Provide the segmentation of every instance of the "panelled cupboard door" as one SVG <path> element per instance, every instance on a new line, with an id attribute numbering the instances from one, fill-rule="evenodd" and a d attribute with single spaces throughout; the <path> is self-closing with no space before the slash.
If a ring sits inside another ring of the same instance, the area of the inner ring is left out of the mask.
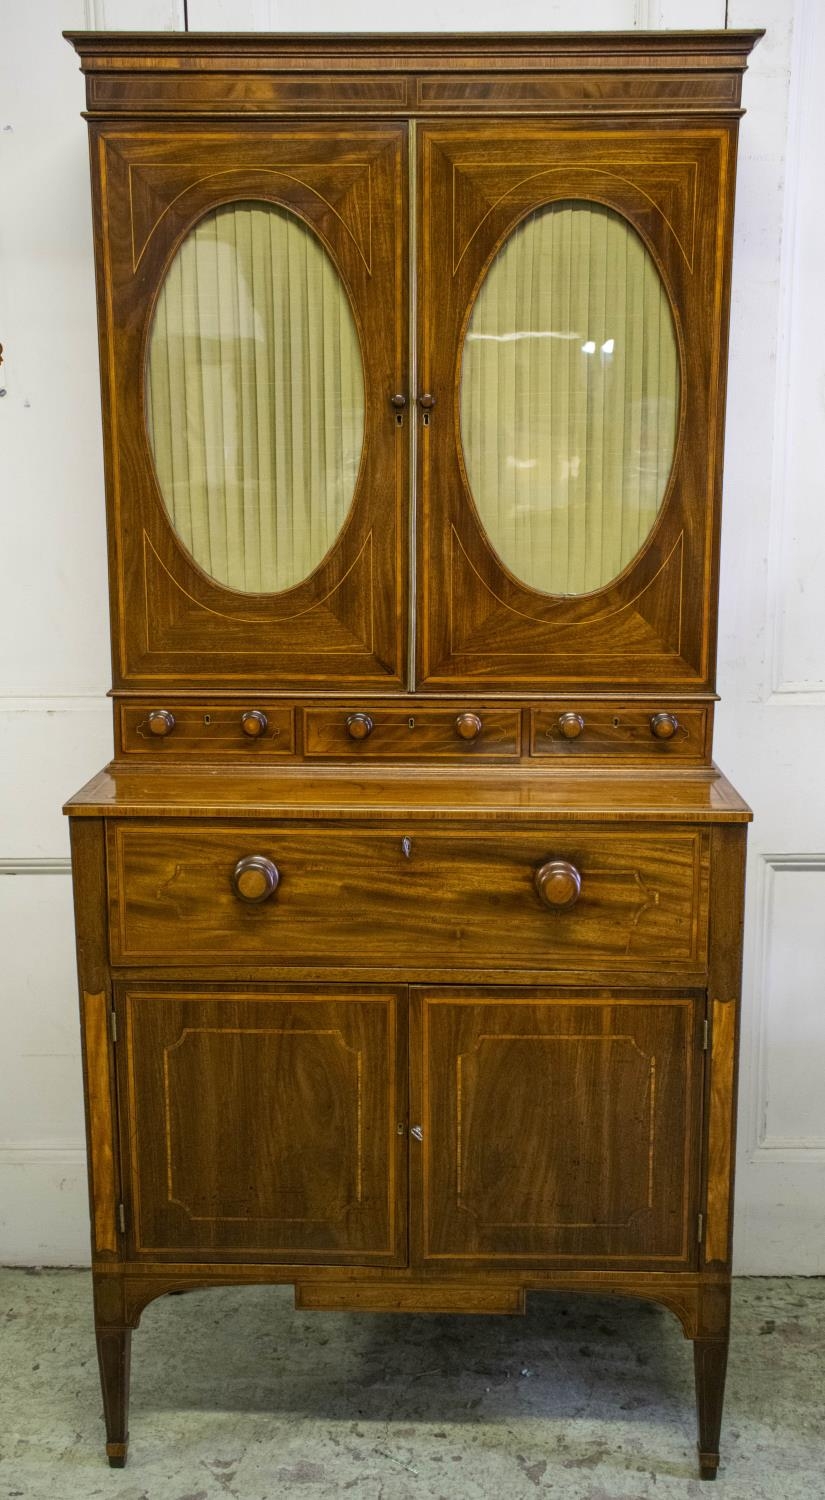
<path id="1" fill-rule="evenodd" d="M 112 515 L 115 685 L 285 686 L 399 686 L 406 657 L 407 422 L 399 425 L 390 397 L 407 389 L 406 275 L 406 127 L 402 124 L 232 122 L 194 127 L 177 121 L 149 128 L 91 126 L 95 203 L 103 249 L 98 269 L 107 466 Z"/>
<path id="2" fill-rule="evenodd" d="M 729 255 L 735 125 L 595 129 L 538 122 L 476 123 L 420 127 L 419 389 L 436 402 L 419 426 L 420 511 L 418 679 L 430 690 L 450 690 L 470 680 L 494 688 L 712 687 L 715 640 L 715 593 Z"/>
<path id="3" fill-rule="evenodd" d="M 406 1261 L 406 1139 L 398 1127 L 406 1118 L 407 1007 L 401 991 L 342 987 L 319 991 L 122 983 L 117 994 L 119 1087 L 130 1250 L 137 1257 L 219 1261 L 223 1259 L 399 1265 Z"/>
<path id="4" fill-rule="evenodd" d="M 695 1266 L 702 1062 L 699 994 L 673 992 L 632 996 L 596 992 L 560 995 L 538 990 L 421 990 L 412 991 L 412 1119 L 421 1125 L 422 1141 L 411 1140 L 411 1201 L 414 1205 L 413 1258 L 420 1264 L 562 1264 L 683 1269 Z"/>

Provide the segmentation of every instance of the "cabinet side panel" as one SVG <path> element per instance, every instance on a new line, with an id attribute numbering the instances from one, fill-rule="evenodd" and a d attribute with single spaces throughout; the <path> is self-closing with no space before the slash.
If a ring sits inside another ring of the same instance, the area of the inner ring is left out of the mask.
<path id="1" fill-rule="evenodd" d="M 709 1010 L 710 1028 L 710 1074 L 708 1091 L 707 1164 L 707 1226 L 704 1245 L 704 1264 L 728 1264 L 730 1258 L 735 1150 L 744 884 L 746 838 L 744 830 L 716 828 L 713 833 Z"/>
<path id="2" fill-rule="evenodd" d="M 94 1252 L 114 1256 L 118 1251 L 117 1216 L 117 1185 L 114 1074 L 109 1027 L 110 997 L 106 947 L 104 841 L 102 820 L 72 821 L 71 836 L 80 1002 L 82 1054 L 86 1110 L 89 1186 Z"/>

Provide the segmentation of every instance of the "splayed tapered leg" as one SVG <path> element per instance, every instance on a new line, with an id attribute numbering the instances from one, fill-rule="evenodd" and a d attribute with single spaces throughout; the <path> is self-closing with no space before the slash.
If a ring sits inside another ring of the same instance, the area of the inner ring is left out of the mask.
<path id="1" fill-rule="evenodd" d="M 711 1339 L 700 1338 L 694 1339 L 694 1359 L 698 1430 L 698 1447 L 701 1479 L 715 1480 L 719 1461 L 719 1446 L 728 1353 L 728 1337 Z"/>
<path id="2" fill-rule="evenodd" d="M 98 1327 L 96 1335 L 106 1430 L 106 1451 L 110 1467 L 119 1468 L 125 1467 L 128 1445 L 128 1428 L 131 1328 Z"/>

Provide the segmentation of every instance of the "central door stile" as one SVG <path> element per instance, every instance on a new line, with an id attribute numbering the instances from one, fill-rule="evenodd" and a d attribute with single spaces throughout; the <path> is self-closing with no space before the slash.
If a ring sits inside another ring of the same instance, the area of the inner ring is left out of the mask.
<path id="1" fill-rule="evenodd" d="M 416 688 L 417 626 L 418 471 L 417 466 L 418 438 L 417 408 L 418 332 L 417 300 L 418 294 L 418 166 L 417 121 L 411 118 L 408 122 L 408 253 L 407 266 L 409 293 L 408 304 L 408 352 L 409 468 L 408 637 L 407 682 L 410 693 Z"/>
<path id="2" fill-rule="evenodd" d="M 427 1115 L 427 1062 L 424 1032 L 424 987 L 414 985 L 409 987 L 409 1118 L 408 1141 L 409 1221 L 409 1264 L 413 1270 L 419 1269 L 426 1263 L 428 1195 L 428 1179 L 427 1164 L 431 1145 Z"/>

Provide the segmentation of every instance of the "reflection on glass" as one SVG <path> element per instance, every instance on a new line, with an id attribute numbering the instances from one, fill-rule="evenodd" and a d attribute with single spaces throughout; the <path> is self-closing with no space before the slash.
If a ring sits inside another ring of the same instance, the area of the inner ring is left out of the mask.
<path id="1" fill-rule="evenodd" d="M 364 423 L 364 376 L 358 338 L 347 294 L 325 249 L 300 219 L 283 209 L 261 203 L 236 203 L 205 216 L 184 241 L 161 288 L 150 338 L 146 387 L 148 432 L 161 492 L 176 532 L 196 562 L 218 582 L 246 592 L 277 592 L 295 585 L 317 566 L 339 533 L 352 500 L 362 446 Z"/>
<path id="2" fill-rule="evenodd" d="M 463 449 L 468 480 L 489 539 L 508 569 L 530 587 L 553 594 L 579 594 L 603 587 L 629 564 L 648 536 L 662 502 L 673 459 L 679 399 L 679 369 L 675 332 L 668 298 L 653 261 L 637 234 L 622 217 L 598 204 L 575 201 L 549 205 L 533 213 L 517 227 L 493 261 L 473 307 L 463 351 L 460 405 Z"/>

